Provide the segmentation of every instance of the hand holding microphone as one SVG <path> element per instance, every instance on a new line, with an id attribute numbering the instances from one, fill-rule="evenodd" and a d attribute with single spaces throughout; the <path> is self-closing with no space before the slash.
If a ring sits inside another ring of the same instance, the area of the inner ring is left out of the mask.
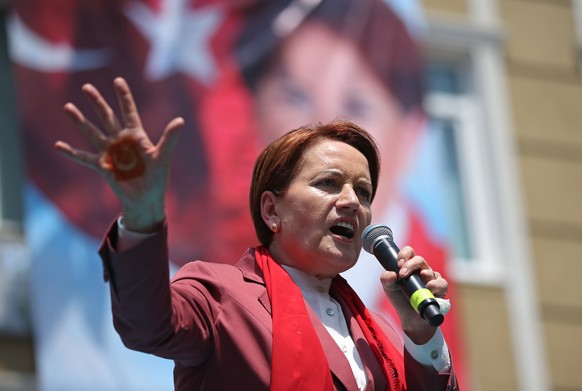
<path id="1" fill-rule="evenodd" d="M 419 313 L 421 317 L 427 320 L 431 326 L 436 327 L 440 325 L 444 321 L 444 317 L 438 302 L 430 290 L 429 291 L 417 273 L 405 278 L 398 280 L 398 284 L 402 292 L 409 300 L 412 307 Z M 386 270 L 398 273 L 400 269 L 398 265 L 398 254 L 400 250 L 394 242 L 392 231 L 385 225 L 378 224 L 369 226 L 362 232 L 362 246 L 364 250 L 374 255 Z"/>

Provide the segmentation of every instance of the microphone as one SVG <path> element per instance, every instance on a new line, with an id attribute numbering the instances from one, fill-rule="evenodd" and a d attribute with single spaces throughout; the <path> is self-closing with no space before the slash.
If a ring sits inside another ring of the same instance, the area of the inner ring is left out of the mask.
<path id="1" fill-rule="evenodd" d="M 427 320 L 431 326 L 436 327 L 440 325 L 444 320 L 444 315 L 441 313 L 439 304 L 430 290 L 427 289 L 425 285 L 417 274 L 413 274 L 408 277 L 403 279 L 399 278 L 397 282 L 402 292 L 409 300 L 412 307 L 419 313 L 421 317 Z M 393 234 L 390 228 L 384 225 L 378 224 L 366 227 L 362 234 L 362 248 L 369 253 L 374 255 L 383 267 L 388 271 L 399 272 L 398 261 L 398 255 L 399 249 L 393 240 Z"/>

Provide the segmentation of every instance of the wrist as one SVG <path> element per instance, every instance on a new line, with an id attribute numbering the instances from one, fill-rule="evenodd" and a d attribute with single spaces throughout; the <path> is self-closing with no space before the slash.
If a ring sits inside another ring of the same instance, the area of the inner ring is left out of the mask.
<path id="1" fill-rule="evenodd" d="M 402 323 L 402 327 L 404 332 L 409 339 L 417 345 L 424 345 L 436 334 L 437 328 L 429 325 L 426 320 L 419 318 L 421 322 L 415 321 L 410 324 Z"/>
<path id="2" fill-rule="evenodd" d="M 162 228 L 165 218 L 164 207 L 150 207 L 148 208 L 132 208 L 123 210 L 122 215 L 123 226 L 126 230 L 137 233 L 142 233 L 147 234 L 156 232 Z"/>

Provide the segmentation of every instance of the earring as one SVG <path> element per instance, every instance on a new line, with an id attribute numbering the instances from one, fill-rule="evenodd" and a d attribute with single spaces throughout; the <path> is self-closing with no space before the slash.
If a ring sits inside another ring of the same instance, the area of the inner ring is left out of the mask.
<path id="1" fill-rule="evenodd" d="M 276 233 L 278 232 L 279 228 L 277 224 L 273 222 L 270 227 L 273 232 Z"/>

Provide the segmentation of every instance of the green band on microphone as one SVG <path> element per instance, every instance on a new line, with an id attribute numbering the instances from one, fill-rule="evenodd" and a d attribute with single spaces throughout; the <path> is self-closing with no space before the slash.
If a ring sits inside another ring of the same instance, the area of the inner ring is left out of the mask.
<path id="1" fill-rule="evenodd" d="M 418 312 L 419 310 L 418 308 L 420 304 L 421 303 L 426 299 L 433 299 L 435 298 L 431 291 L 427 288 L 423 288 L 416 291 L 411 295 L 410 299 L 410 303 L 414 309 Z"/>

